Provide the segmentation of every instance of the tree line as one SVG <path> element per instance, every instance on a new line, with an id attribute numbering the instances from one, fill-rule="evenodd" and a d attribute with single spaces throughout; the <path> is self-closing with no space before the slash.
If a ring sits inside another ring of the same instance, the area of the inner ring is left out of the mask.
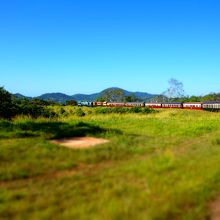
<path id="1" fill-rule="evenodd" d="M 169 87 L 163 94 L 159 95 L 147 100 L 143 100 L 139 99 L 133 95 L 127 96 L 123 93 L 125 92 L 121 89 L 110 89 L 105 91 L 96 101 L 102 101 L 123 102 L 136 102 L 140 101 L 157 102 L 172 102 L 170 101 L 179 102 L 192 102 L 215 101 L 220 101 L 220 93 L 213 93 L 203 96 L 186 96 L 183 87 L 183 83 L 175 79 L 171 79 L 169 82 Z M 40 116 L 49 118 L 58 116 L 50 108 L 46 108 L 47 106 L 58 105 L 62 105 L 53 101 L 47 101 L 39 99 L 24 99 L 26 98 L 19 99 L 15 97 L 2 87 L 0 87 L 0 118 L 5 118 L 9 119 L 18 115 L 28 115 L 34 118 L 40 117 Z M 69 100 L 61 106 L 69 105 L 73 106 L 77 105 L 77 101 L 73 100 Z"/>
<path id="2" fill-rule="evenodd" d="M 31 100 L 25 99 L 17 99 L 11 94 L 2 87 L 0 87 L 0 118 L 4 118 L 9 119 L 18 115 L 28 115 L 34 118 L 40 117 L 40 116 L 49 118 L 50 117 L 54 117 L 56 114 L 52 111 L 44 107 L 49 105 L 53 104 L 52 103 L 41 100 L 35 99 Z"/>

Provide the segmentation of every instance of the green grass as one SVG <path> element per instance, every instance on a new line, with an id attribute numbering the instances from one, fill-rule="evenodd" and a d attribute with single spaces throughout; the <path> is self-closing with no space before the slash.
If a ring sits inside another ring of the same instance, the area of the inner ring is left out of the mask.
<path id="1" fill-rule="evenodd" d="M 208 204 L 220 191 L 220 114 L 201 111 L 173 110 L 164 110 L 151 114 L 139 113 L 113 114 L 97 114 L 95 109 L 81 108 L 85 113 L 85 117 L 77 117 L 75 107 L 65 107 L 65 114 L 56 119 L 42 119 L 18 118 L 11 121 L 0 121 L 0 219 L 90 219 L 94 220 L 101 219 L 141 219 L 145 220 L 158 219 L 207 219 L 209 213 Z M 58 146 L 49 142 L 50 139 L 71 136 L 93 136 L 107 138 L 111 142 L 86 150 L 74 150 Z M 55 111 L 59 112 L 60 108 L 56 107 Z"/>

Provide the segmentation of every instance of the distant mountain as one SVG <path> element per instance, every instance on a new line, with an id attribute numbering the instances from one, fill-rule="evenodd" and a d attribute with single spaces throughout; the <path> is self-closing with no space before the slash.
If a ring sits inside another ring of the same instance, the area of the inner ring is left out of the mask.
<path id="1" fill-rule="evenodd" d="M 149 100 L 149 99 L 154 97 L 158 95 L 152 94 L 151 94 L 143 92 L 132 92 L 125 90 L 122 89 L 117 87 L 110 87 L 112 88 L 108 88 L 98 93 L 94 93 L 89 95 L 82 94 L 78 94 L 71 96 L 73 100 L 80 101 L 84 100 L 89 101 L 93 101 L 97 99 L 98 97 L 102 97 L 106 92 L 106 91 L 113 90 L 118 90 L 118 89 L 122 90 L 125 96 L 134 96 L 141 100 Z"/>
<path id="2" fill-rule="evenodd" d="M 153 97 L 157 96 L 157 95 L 144 92 L 133 92 L 129 91 L 116 87 L 110 87 L 112 88 L 108 88 L 100 92 L 98 97 L 99 97 L 106 93 L 107 91 L 112 90 L 121 90 L 125 96 L 133 96 L 139 99 L 144 101 L 148 100 Z"/>
<path id="3" fill-rule="evenodd" d="M 72 97 L 68 95 L 61 93 L 47 93 L 40 96 L 34 98 L 36 98 L 41 99 L 47 101 L 51 101 L 61 103 L 63 103 L 72 99 Z"/>
<path id="4" fill-rule="evenodd" d="M 81 101 L 85 100 L 88 101 L 93 101 L 97 99 L 99 96 L 100 98 L 100 94 L 102 93 L 94 93 L 89 95 L 85 94 L 76 94 L 71 96 L 71 98 L 77 101 Z"/>
<path id="5" fill-rule="evenodd" d="M 156 94 L 151 94 L 143 92 L 134 92 L 134 94 L 133 92 L 134 96 L 139 98 L 140 99 L 144 100 L 157 96 Z"/>
<path id="6" fill-rule="evenodd" d="M 88 94 L 76 94 L 71 96 L 61 93 L 49 93 L 43 94 L 37 97 L 33 97 L 36 98 L 48 101 L 48 100 L 60 103 L 64 103 L 69 100 L 84 101 L 93 101 L 97 99 L 98 97 L 102 97 L 102 95 L 106 93 L 106 91 L 112 90 L 116 90 L 118 89 L 122 90 L 125 96 L 134 96 L 141 100 L 145 101 L 150 99 L 158 95 L 152 94 L 151 94 L 143 92 L 133 92 L 121 89 L 121 88 L 116 87 L 113 87 L 106 89 L 98 93 Z M 21 98 L 26 98 L 31 99 L 31 97 L 26 97 L 18 93 L 16 94 L 14 94 L 14 96 L 20 99 Z"/>
<path id="7" fill-rule="evenodd" d="M 14 94 L 12 95 L 18 99 L 32 99 L 32 97 L 28 97 L 23 95 L 19 93 Z"/>

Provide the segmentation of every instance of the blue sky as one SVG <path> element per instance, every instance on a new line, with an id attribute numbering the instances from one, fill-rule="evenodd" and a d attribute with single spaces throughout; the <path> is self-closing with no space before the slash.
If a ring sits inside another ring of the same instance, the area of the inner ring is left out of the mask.
<path id="1" fill-rule="evenodd" d="M 97 92 L 108 87 L 115 86 L 132 91 L 142 91 L 152 93 L 161 93 L 167 89 L 169 78 L 175 78 L 182 82 L 187 95 L 200 95 L 212 92 L 220 92 L 220 0 L 214 0 L 73 0 L 0 0 L 0 86 L 3 86 L 12 93 L 18 92 L 30 96 L 36 96 L 46 92 L 63 92 L 70 95 L 77 93 L 90 93 Z"/>

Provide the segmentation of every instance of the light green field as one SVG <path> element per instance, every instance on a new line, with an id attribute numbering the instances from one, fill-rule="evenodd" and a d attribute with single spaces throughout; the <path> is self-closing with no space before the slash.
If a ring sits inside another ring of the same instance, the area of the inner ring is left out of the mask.
<path id="1" fill-rule="evenodd" d="M 76 109 L 68 107 L 66 114 L 58 119 L 38 119 L 18 118 L 10 122 L 0 121 L 0 219 L 63 219 L 108 220 L 113 219 L 120 220 L 133 219 L 137 220 L 164 219 L 190 219 L 194 220 L 207 219 L 209 215 L 209 204 L 220 192 L 220 113 L 215 113 L 200 111 L 174 110 L 161 110 L 157 113 L 143 114 L 95 114 L 93 109 L 84 109 L 86 117 L 79 117 L 72 115 Z M 109 139 L 110 143 L 103 144 L 87 150 L 73 150 L 50 143 L 49 139 L 58 137 L 80 136 L 95 136 Z"/>

